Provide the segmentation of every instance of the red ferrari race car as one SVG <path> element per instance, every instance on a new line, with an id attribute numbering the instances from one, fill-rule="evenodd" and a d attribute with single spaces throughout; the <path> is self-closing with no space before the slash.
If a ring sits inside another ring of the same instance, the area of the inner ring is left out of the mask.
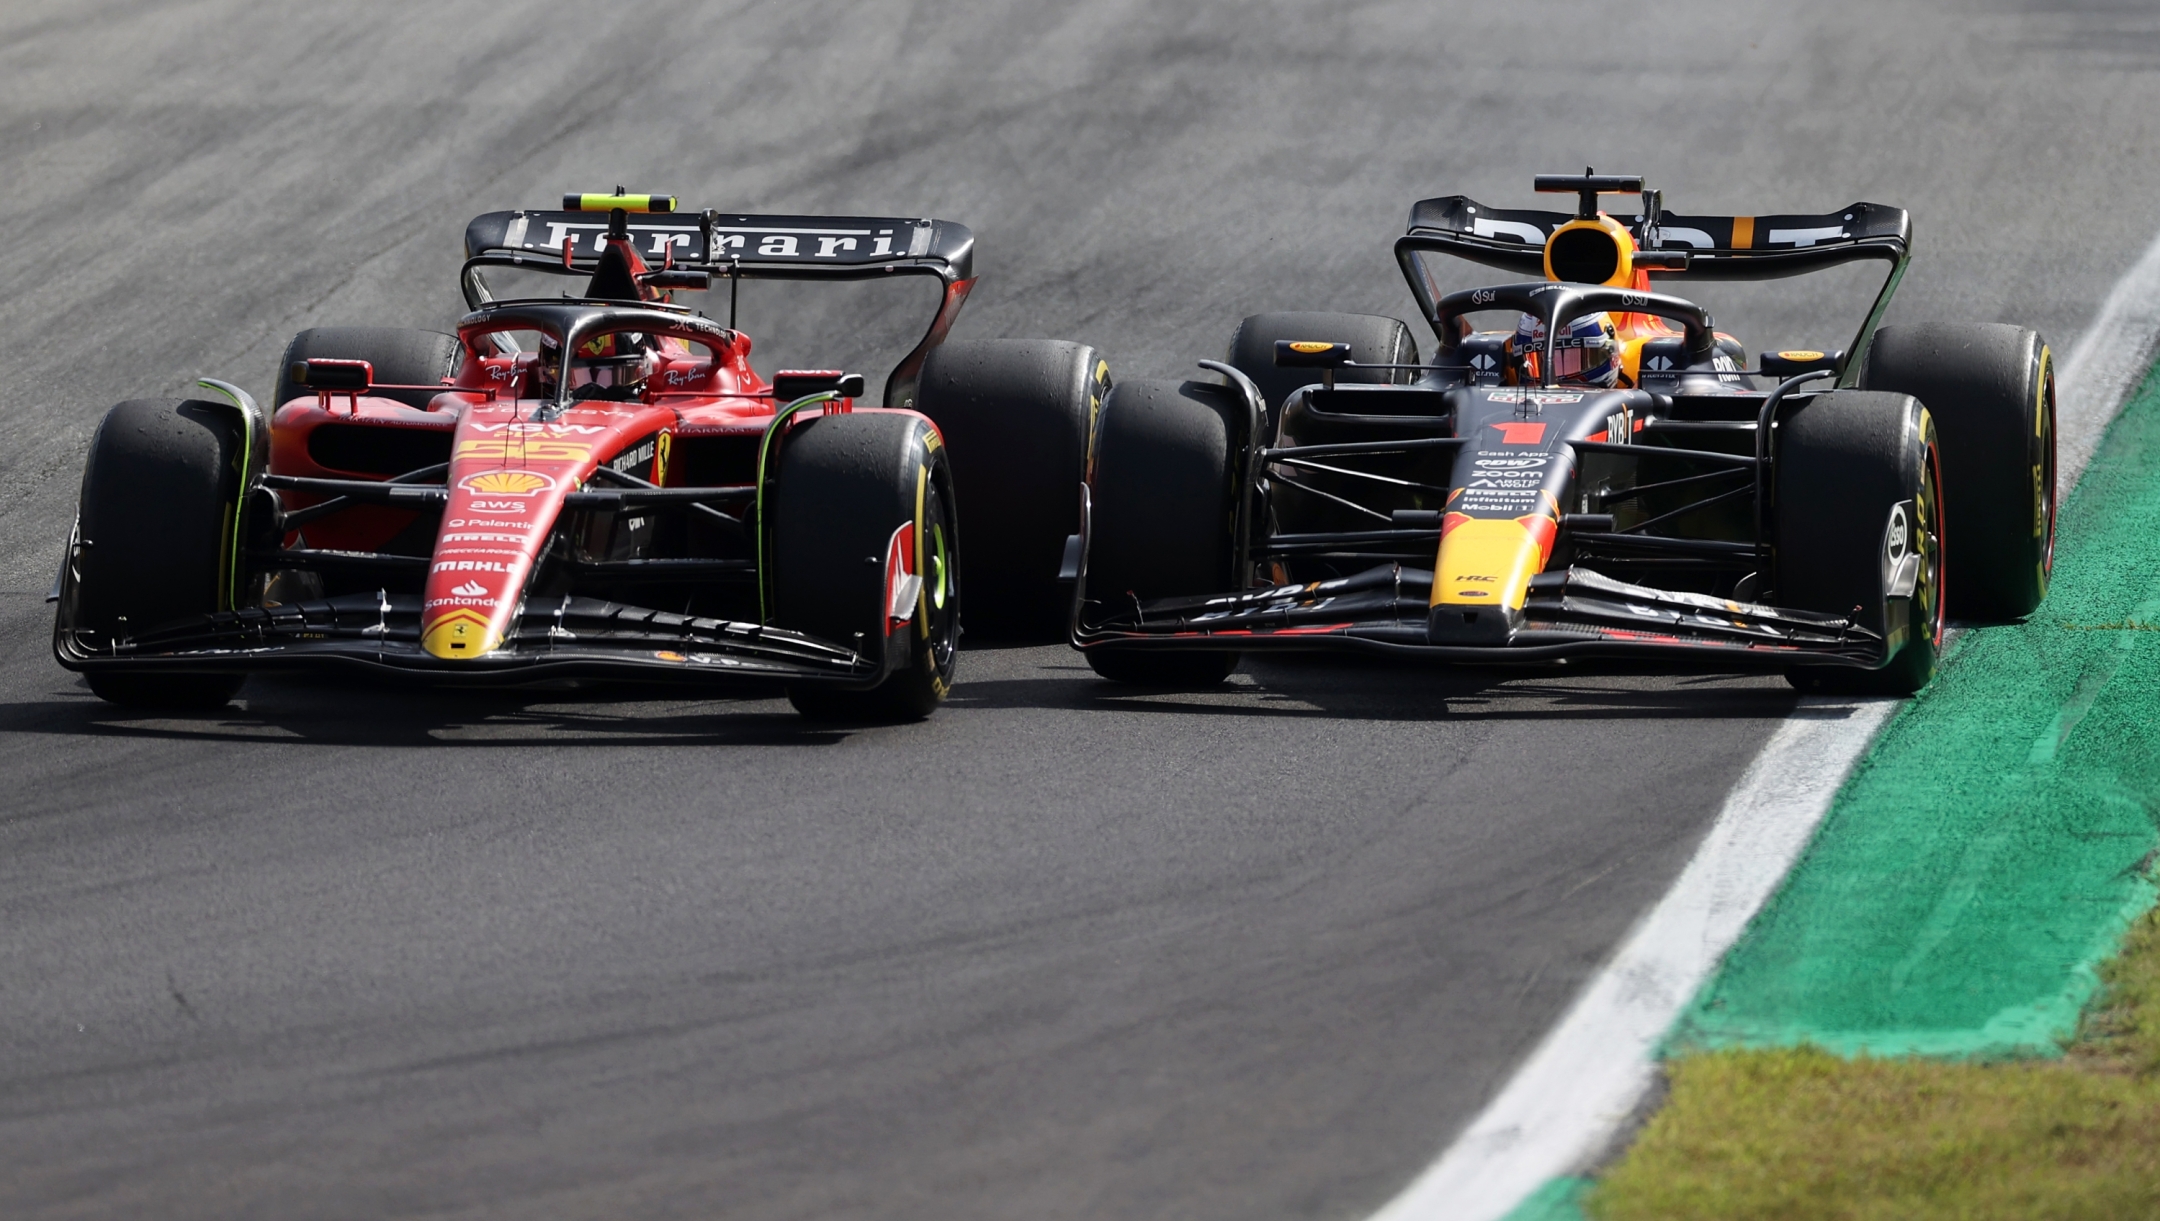
<path id="1" fill-rule="evenodd" d="M 618 192 L 566 197 L 562 210 L 491 212 L 469 223 L 461 279 L 469 311 L 452 334 L 373 327 L 302 331 L 286 350 L 271 411 L 230 382 L 202 380 L 215 398 L 129 401 L 112 408 L 92 440 L 75 527 L 56 588 L 55 655 L 108 701 L 154 705 L 222 705 L 256 670 L 340 666 L 462 684 L 601 679 L 780 682 L 805 714 L 891 721 L 928 715 L 953 676 L 961 613 L 960 477 L 984 526 L 967 548 L 971 599 L 992 623 L 1027 630 L 1064 619 L 1058 570 L 1090 419 L 1108 384 L 1108 367 L 1085 345 L 1027 340 L 941 344 L 974 281 L 971 232 L 945 220 L 678 213 L 671 198 Z M 834 370 L 757 372 L 732 310 L 739 280 L 933 276 L 943 287 L 927 330 L 887 378 L 880 406 L 865 404 L 863 376 Z M 574 293 L 498 300 L 489 278 L 570 277 Z M 731 314 L 725 325 L 674 299 L 727 278 Z"/>
<path id="2" fill-rule="evenodd" d="M 1439 348 L 1427 365 L 1403 322 L 1372 316 L 1284 312 L 1245 319 L 1224 362 L 1202 362 L 1227 384 L 1126 381 L 1103 404 L 1070 571 L 1078 579 L 1071 638 L 1103 677 L 1146 684 L 1219 681 L 1242 651 L 1339 649 L 1488 664 L 1613 655 L 1721 668 L 1776 667 L 1801 687 L 1910 693 L 1932 676 L 1947 612 L 1974 619 L 2020 617 L 2039 604 L 2050 573 L 2055 523 L 2054 372 L 2048 345 L 2033 331 L 2002 325 L 1879 326 L 1910 255 L 1910 219 L 1902 209 L 1859 203 L 1821 215 L 1671 215 L 1638 176 L 1540 176 L 1537 189 L 1578 196 L 1574 213 L 1493 209 L 1460 195 L 1418 202 L 1395 252 Z M 1847 349 L 1748 354 L 1697 302 L 1653 291 L 1653 283 L 1768 280 L 1871 260 L 1888 272 Z M 1538 278 L 1444 292 L 1434 269 L 1439 254 Z M 1643 206 L 1626 220 L 1599 211 L 1603 194 L 1636 194 Z"/>

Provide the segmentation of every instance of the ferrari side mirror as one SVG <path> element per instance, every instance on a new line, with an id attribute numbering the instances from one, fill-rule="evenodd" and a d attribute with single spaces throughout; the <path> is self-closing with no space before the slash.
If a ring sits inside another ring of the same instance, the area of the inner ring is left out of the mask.
<path id="1" fill-rule="evenodd" d="M 322 393 L 336 392 L 354 394 L 368 390 L 372 385 L 373 368 L 370 362 L 362 360 L 312 358 L 292 364 L 288 370 L 288 378 L 294 383 Z"/>
<path id="2" fill-rule="evenodd" d="M 832 370 L 783 370 L 775 372 L 772 382 L 774 397 L 781 402 L 790 402 L 808 395 L 832 391 L 849 398 L 860 398 L 865 392 L 865 380 L 861 374 L 850 374 Z"/>

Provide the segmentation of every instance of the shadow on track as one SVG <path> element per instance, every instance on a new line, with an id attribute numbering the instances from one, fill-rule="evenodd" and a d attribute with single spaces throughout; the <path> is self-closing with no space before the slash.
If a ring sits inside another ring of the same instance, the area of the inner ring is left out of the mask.
<path id="1" fill-rule="evenodd" d="M 235 704 L 216 711 L 193 713 L 120 708 L 95 699 L 80 679 L 71 678 L 49 698 L 0 704 L 0 733 L 221 741 L 292 745 L 489 747 L 696 746 L 819 746 L 837 744 L 858 729 L 812 723 L 779 703 L 780 689 L 690 690 L 679 687 L 614 686 L 568 690 L 484 690 L 431 688 L 334 676 L 317 678 L 265 675 L 252 678 Z"/>
<path id="2" fill-rule="evenodd" d="M 785 706 L 782 689 L 609 685 L 572 689 L 487 690 L 435 688 L 349 676 L 262 675 L 252 679 L 235 705 L 209 713 L 152 712 L 105 705 L 72 677 L 42 698 L 0 704 L 0 733 L 352 746 L 818 746 L 838 744 L 863 728 L 808 722 Z M 1478 668 L 1351 657 L 1292 655 L 1247 660 L 1227 684 L 1199 690 L 1142 689 L 1100 681 L 1080 657 L 1058 646 L 1000 645 L 973 648 L 942 718 L 1000 711 L 1193 715 L 1263 721 L 1328 719 L 1397 722 L 1704 720 L 1787 716 L 1797 696 L 1775 677 L 1745 674 L 1675 674 L 1629 665 L 1574 664 L 1539 668 Z M 1840 708 L 1821 708 L 1814 715 L 1842 716 Z"/>
<path id="3" fill-rule="evenodd" d="M 1637 666 L 1574 664 L 1541 668 L 1480 668 L 1338 656 L 1284 655 L 1245 661 L 1227 684 L 1196 690 L 1144 689 L 1099 680 L 1079 657 L 1039 664 L 1027 676 L 962 679 L 951 700 L 956 709 L 1045 709 L 1231 717 L 1391 721 L 1693 719 L 1785 716 L 1798 698 L 1780 679 L 1758 674 L 1680 674 Z M 1663 681 L 1644 686 L 1645 676 Z"/>

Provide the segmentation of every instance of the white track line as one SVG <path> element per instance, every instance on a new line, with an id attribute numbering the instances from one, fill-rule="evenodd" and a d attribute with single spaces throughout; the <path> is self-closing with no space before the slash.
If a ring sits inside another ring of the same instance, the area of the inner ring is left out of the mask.
<path id="1" fill-rule="evenodd" d="M 1679 878 L 1498 1095 L 1436 1162 L 1374 1216 L 1373 1221 L 1497 1221 L 1552 1178 L 1585 1171 L 1597 1163 L 1654 1081 L 1656 1047 L 1808 843 L 1842 781 L 1897 705 L 1895 700 L 1857 701 L 1807 698 L 1774 734 L 1729 796 L 1705 840 Z M 2092 454 L 2108 422 L 2148 369 L 2160 331 L 2160 239 L 2155 242 L 2111 293 L 2059 373 L 2059 484 L 2066 494 Z"/>
<path id="2" fill-rule="evenodd" d="M 2160 239 L 2156 239 L 2137 263 L 2113 288 L 2090 328 L 2063 363 L 2058 376 L 2058 484 L 2065 497 L 2085 467 L 2114 415 L 2143 379 L 2153 363 L 2156 340 L 2160 340 Z"/>

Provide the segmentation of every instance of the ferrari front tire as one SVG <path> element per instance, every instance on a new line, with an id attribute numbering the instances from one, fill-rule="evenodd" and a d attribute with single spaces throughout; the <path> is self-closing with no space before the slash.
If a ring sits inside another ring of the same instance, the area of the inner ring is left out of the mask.
<path id="1" fill-rule="evenodd" d="M 917 721 L 928 717 L 947 696 L 954 673 L 960 627 L 960 565 L 951 470 L 940 437 L 927 420 L 910 412 L 862 412 L 821 417 L 796 427 L 780 444 L 777 478 L 768 498 L 773 623 L 880 659 L 886 676 L 868 690 L 847 690 L 810 682 L 789 686 L 789 699 L 799 712 L 816 719 L 874 723 Z M 913 603 L 896 606 L 893 580 L 918 578 Z"/>
<path id="2" fill-rule="evenodd" d="M 1118 383 L 1106 399 L 1099 419 L 1091 481 L 1091 519 L 1078 615 L 1087 620 L 1098 610 L 1161 598 L 1223 592 L 1233 587 L 1234 447 L 1243 445 L 1246 407 L 1228 388 L 1204 383 L 1148 380 Z M 1237 652 L 1098 645 L 1084 651 L 1091 666 L 1103 679 L 1137 685 L 1188 687 L 1218 684 L 1235 669 Z"/>
<path id="3" fill-rule="evenodd" d="M 949 448 L 955 477 L 965 490 L 968 549 L 970 631 L 1019 638 L 1056 638 L 1064 628 L 1070 599 L 1059 575 L 1066 539 L 1079 530 L 1077 491 L 1084 477 L 1089 432 L 1111 380 L 1108 363 L 1093 346 L 1066 341 L 992 339 L 946 342 L 927 357 L 919 384 L 917 408 L 935 422 Z"/>
<path id="4" fill-rule="evenodd" d="M 112 407 L 93 438 L 81 489 L 77 542 L 62 584 L 62 621 L 93 653 L 159 626 L 215 612 L 229 601 L 244 441 L 227 408 L 201 401 L 131 400 Z M 96 671 L 86 679 L 94 694 L 115 704 L 162 707 L 216 707 L 227 703 L 245 682 L 242 675 Z"/>

